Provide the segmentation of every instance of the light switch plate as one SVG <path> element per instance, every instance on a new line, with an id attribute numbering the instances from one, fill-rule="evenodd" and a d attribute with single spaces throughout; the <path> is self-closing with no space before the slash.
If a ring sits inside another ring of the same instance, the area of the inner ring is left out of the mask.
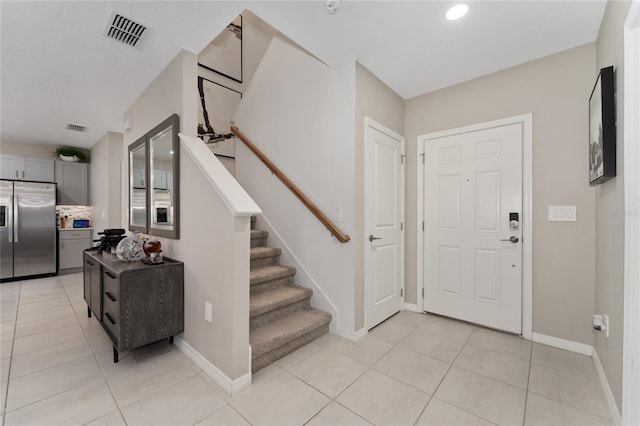
<path id="1" fill-rule="evenodd" d="M 577 211 L 576 206 L 548 206 L 548 221 L 562 221 L 575 222 L 577 219 Z"/>

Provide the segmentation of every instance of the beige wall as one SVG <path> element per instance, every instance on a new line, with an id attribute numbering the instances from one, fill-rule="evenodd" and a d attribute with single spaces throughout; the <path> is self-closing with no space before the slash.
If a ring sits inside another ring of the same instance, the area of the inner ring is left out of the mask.
<path id="1" fill-rule="evenodd" d="M 91 199 L 90 203 L 94 208 L 94 219 L 93 226 L 98 232 L 108 228 L 120 228 L 122 221 L 122 169 L 123 135 L 119 133 L 109 132 L 91 148 L 91 156 L 94 160 L 91 165 L 90 191 Z"/>
<path id="2" fill-rule="evenodd" d="M 365 326 L 364 317 L 364 303 L 365 299 L 364 286 L 364 254 L 365 246 L 364 211 L 365 207 L 364 192 L 364 118 L 368 117 L 399 134 L 404 136 L 404 100 L 358 62 L 356 68 L 355 131 L 355 217 L 354 236 L 353 240 L 355 247 L 355 331 Z"/>
<path id="3" fill-rule="evenodd" d="M 438 91 L 411 99 L 406 102 L 405 134 L 407 142 L 407 169 L 406 302 L 416 303 L 416 176 L 417 162 L 416 139 L 419 135 L 533 112 L 533 332 L 591 345 L 594 339 L 591 325 L 594 303 L 595 269 L 595 190 L 589 187 L 587 174 L 588 100 L 594 82 L 595 60 L 595 44 L 589 44 Z M 547 222 L 548 205 L 577 205 L 577 222 Z"/>
<path id="4" fill-rule="evenodd" d="M 244 10 L 241 14 L 243 18 L 243 49 L 242 56 L 243 66 L 242 73 L 243 75 L 241 84 L 235 81 L 202 67 L 198 67 L 198 71 L 199 75 L 237 91 L 244 93 L 252 78 L 270 42 L 273 37 L 277 32 L 275 29 L 248 10 Z"/>
<path id="5" fill-rule="evenodd" d="M 622 399 L 623 326 L 624 272 L 624 183 L 623 179 L 624 115 L 624 48 L 623 27 L 631 2 L 627 1 L 609 1 L 596 43 L 597 69 L 613 65 L 616 73 L 617 161 L 617 176 L 610 180 L 596 187 L 596 255 L 595 312 L 610 315 L 610 336 L 608 340 L 603 333 L 596 333 L 595 348 L 604 369 L 619 410 L 621 409 Z M 597 70 L 591 78 L 595 81 Z"/>
<path id="6" fill-rule="evenodd" d="M 333 219 L 337 207 L 342 210 L 342 220 L 335 222 L 338 227 L 353 238 L 354 224 L 354 194 L 353 103 L 351 94 L 355 93 L 354 74 L 345 69 L 337 71 L 325 65 L 283 36 L 275 36 L 233 117 L 239 129 L 322 211 Z M 354 249 L 353 240 L 343 244 L 336 240 L 321 222 L 277 179 L 260 162 L 243 144 L 236 144 L 236 178 L 264 212 L 261 216 L 277 234 L 286 251 L 294 253 L 305 274 L 322 291 L 314 292 L 314 299 L 321 296 L 334 306 L 337 314 L 332 325 L 342 335 L 351 336 L 354 331 Z"/>
<path id="7" fill-rule="evenodd" d="M 220 197 L 182 146 L 180 152 L 180 178 L 181 238 L 177 240 L 161 238 L 164 253 L 185 262 L 185 331 L 182 336 L 186 342 L 230 379 L 235 380 L 250 372 L 248 287 L 249 275 L 249 218 L 235 218 L 228 214 L 224 215 L 217 213 L 227 209 Z M 197 86 L 197 56 L 182 50 L 125 113 L 124 119 L 131 122 L 132 128 L 124 134 L 124 149 L 121 157 L 126 161 L 128 146 L 172 114 L 177 113 L 180 118 L 180 131 L 188 136 L 196 136 L 198 95 Z M 125 169 L 123 180 L 123 227 L 127 228 L 128 180 Z M 204 321 L 204 301 L 212 302 L 213 308 L 213 323 Z M 245 271 L 235 268 L 238 263 L 244 263 Z M 243 235 L 244 239 L 238 239 L 237 234 Z"/>

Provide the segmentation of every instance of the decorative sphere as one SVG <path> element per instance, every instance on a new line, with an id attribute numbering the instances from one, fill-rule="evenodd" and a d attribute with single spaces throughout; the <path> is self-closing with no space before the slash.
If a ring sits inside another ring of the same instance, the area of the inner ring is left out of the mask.
<path id="1" fill-rule="evenodd" d="M 116 255 L 118 259 L 125 261 L 129 261 L 142 259 L 144 256 L 144 252 L 137 239 L 130 237 L 126 237 L 119 242 L 116 248 Z"/>

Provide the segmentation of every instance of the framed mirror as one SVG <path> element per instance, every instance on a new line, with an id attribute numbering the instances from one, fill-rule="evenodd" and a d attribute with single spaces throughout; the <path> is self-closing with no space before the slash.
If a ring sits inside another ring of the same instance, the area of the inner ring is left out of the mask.
<path id="1" fill-rule="evenodd" d="M 157 236 L 175 239 L 179 239 L 179 118 L 177 114 L 173 114 L 134 143 L 129 146 L 129 187 L 130 191 L 129 204 L 129 230 L 136 232 L 142 232 Z"/>
<path id="2" fill-rule="evenodd" d="M 129 180 L 130 184 L 129 199 L 129 230 L 136 232 L 147 232 L 147 198 L 146 183 L 148 182 L 147 175 L 147 152 L 146 135 L 129 146 Z"/>
<path id="3" fill-rule="evenodd" d="M 178 178 L 179 174 L 179 142 L 178 138 L 179 122 L 178 116 L 174 114 L 149 133 L 149 167 L 150 187 L 149 191 L 150 203 L 149 232 L 154 235 L 178 239 L 178 224 L 179 210 L 177 206 L 179 186 Z"/>

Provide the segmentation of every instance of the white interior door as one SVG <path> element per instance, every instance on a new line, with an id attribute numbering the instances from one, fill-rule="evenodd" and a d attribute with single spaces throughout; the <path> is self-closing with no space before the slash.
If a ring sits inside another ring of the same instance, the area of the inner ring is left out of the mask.
<path id="1" fill-rule="evenodd" d="M 522 330 L 522 160 L 523 125 L 520 123 L 448 136 L 425 142 L 424 222 L 425 226 L 424 251 L 425 260 L 424 281 L 424 306 L 426 311 L 448 316 L 519 334 Z"/>
<path id="2" fill-rule="evenodd" d="M 370 329 L 402 309 L 403 305 L 404 271 L 403 205 L 404 201 L 404 138 L 367 118 L 365 126 L 365 285 L 366 326 Z"/>

